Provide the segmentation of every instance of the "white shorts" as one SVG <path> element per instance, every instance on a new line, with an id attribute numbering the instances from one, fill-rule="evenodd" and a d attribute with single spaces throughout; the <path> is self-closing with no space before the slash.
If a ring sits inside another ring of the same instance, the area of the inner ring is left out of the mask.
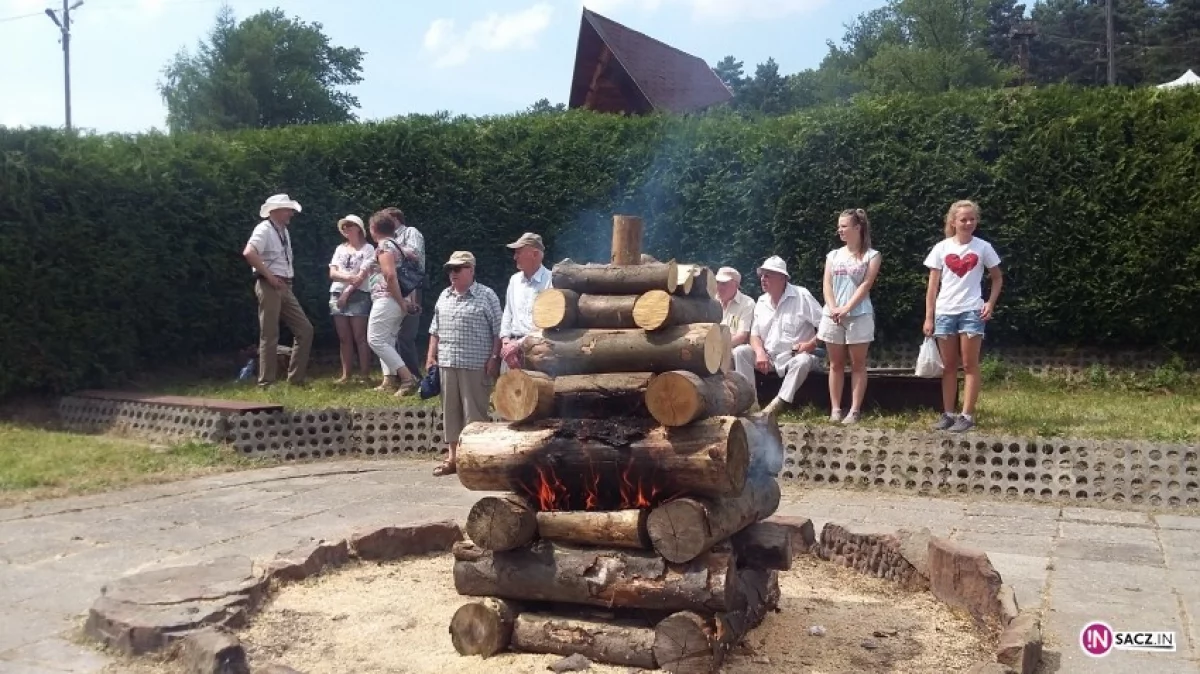
<path id="1" fill-rule="evenodd" d="M 868 343 L 872 342 L 874 338 L 874 321 L 873 314 L 864 314 L 856 316 L 843 316 L 839 325 L 829 317 L 823 315 L 818 330 L 818 338 L 827 344 L 846 345 Z"/>

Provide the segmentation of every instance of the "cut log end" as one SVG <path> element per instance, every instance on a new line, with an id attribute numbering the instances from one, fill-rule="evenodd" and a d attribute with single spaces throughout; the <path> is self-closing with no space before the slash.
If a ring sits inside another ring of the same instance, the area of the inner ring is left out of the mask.
<path id="1" fill-rule="evenodd" d="M 578 294 L 571 290 L 553 289 L 547 289 L 538 294 L 534 302 L 533 309 L 533 323 L 538 329 L 548 330 L 563 327 L 568 327 L 574 323 L 574 313 L 578 298 Z"/>
<path id="2" fill-rule="evenodd" d="M 498 378 L 493 394 L 493 403 L 500 416 L 507 421 L 522 422 L 551 416 L 554 409 L 555 384 L 553 379 L 544 373 L 522 370 L 509 370 Z"/>
<path id="3" fill-rule="evenodd" d="M 719 372 L 725 359 L 724 352 L 726 345 L 723 333 L 719 324 L 713 324 L 705 340 L 704 347 L 704 355 L 705 365 L 709 374 L 715 374 Z"/>
<path id="4" fill-rule="evenodd" d="M 646 392 L 646 406 L 654 418 L 665 426 L 683 426 L 701 417 L 705 412 L 705 403 L 702 392 L 693 379 L 694 374 L 676 371 L 659 374 L 650 383 Z"/>
<path id="5" fill-rule="evenodd" d="M 653 650 L 656 662 L 663 670 L 677 674 L 707 674 L 711 672 L 715 663 L 714 640 L 708 621 L 700 615 L 689 611 L 672 614 L 658 623 L 656 627 Z"/>
<path id="6" fill-rule="evenodd" d="M 478 501 L 469 512 L 465 529 L 470 540 L 482 548 L 495 551 L 511 550 L 525 545 L 532 541 L 537 532 L 536 512 L 530 502 L 515 494 L 499 497 L 486 497 Z"/>
<path id="7" fill-rule="evenodd" d="M 671 294 L 663 290 L 655 290 L 643 294 L 639 297 L 634 306 L 633 313 L 634 322 L 639 327 L 646 330 L 656 330 L 666 325 L 669 319 L 671 306 Z"/>
<path id="8" fill-rule="evenodd" d="M 517 615 L 515 608 L 510 604 L 501 600 L 489 599 L 483 601 L 467 603 L 457 610 L 452 618 L 449 630 L 454 647 L 459 654 L 465 656 L 477 655 L 487 658 L 508 649 L 512 638 L 514 622 Z"/>

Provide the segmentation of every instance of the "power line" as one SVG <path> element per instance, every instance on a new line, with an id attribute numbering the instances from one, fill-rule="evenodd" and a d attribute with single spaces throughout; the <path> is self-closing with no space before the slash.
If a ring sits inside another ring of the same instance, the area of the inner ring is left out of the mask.
<path id="1" fill-rule="evenodd" d="M 35 12 L 26 14 L 7 17 L 0 18 L 0 23 L 2 23 L 24 19 L 43 15 L 43 12 Z"/>

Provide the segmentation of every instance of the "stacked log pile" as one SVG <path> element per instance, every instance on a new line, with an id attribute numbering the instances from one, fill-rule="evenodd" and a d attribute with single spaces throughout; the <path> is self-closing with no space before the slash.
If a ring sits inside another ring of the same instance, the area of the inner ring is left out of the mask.
<path id="1" fill-rule="evenodd" d="M 729 367 L 729 332 L 723 328 L 711 270 L 703 266 L 658 262 L 641 253 L 641 219 L 616 215 L 610 264 L 559 263 L 553 267 L 553 288 L 539 295 L 533 311 L 538 331 L 524 340 L 525 369 L 507 371 L 498 381 L 492 402 L 505 422 L 478 422 L 463 429 L 457 454 L 458 477 L 467 489 L 501 493 L 481 498 L 470 511 L 465 528 L 469 539 L 455 547 L 454 580 L 458 593 L 474 598 L 456 612 L 449 628 L 458 653 L 488 657 L 505 650 L 583 656 L 600 663 L 685 673 L 717 672 L 727 654 L 779 604 L 778 571 L 790 568 L 790 529 L 764 522 L 780 505 L 776 461 L 760 456 L 769 435 L 779 447 L 778 428 L 770 421 L 746 416 L 754 402 L 752 386 Z"/>

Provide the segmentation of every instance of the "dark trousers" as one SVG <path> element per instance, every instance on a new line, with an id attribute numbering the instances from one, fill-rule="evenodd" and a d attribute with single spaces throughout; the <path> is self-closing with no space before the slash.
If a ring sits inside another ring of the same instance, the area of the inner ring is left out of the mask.
<path id="1" fill-rule="evenodd" d="M 406 314 L 401 323 L 400 330 L 397 337 L 396 348 L 401 358 L 415 378 L 421 378 L 424 369 L 425 359 L 423 355 L 418 353 L 416 341 L 421 316 L 421 312 L 414 314 Z M 419 299 L 419 292 L 414 299 Z"/>

